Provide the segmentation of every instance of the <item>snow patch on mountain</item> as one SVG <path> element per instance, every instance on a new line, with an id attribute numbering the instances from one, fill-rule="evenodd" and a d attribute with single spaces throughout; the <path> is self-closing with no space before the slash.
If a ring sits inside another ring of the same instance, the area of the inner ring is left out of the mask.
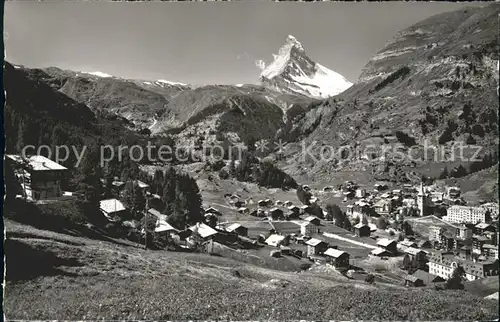
<path id="1" fill-rule="evenodd" d="M 371 58 L 371 61 L 381 60 L 406 54 L 411 53 L 418 49 L 420 47 L 414 46 L 410 46 L 403 48 L 399 48 L 395 50 L 390 50 L 382 52 Z"/>
<path id="2" fill-rule="evenodd" d="M 314 96 L 323 98 L 336 95 L 342 92 L 353 85 L 348 81 L 341 75 L 317 63 L 316 64 L 317 71 L 312 77 L 308 77 L 304 75 L 293 77 L 293 79 L 301 84 L 308 84 L 302 87 L 306 89 Z"/>
<path id="3" fill-rule="evenodd" d="M 150 130 L 154 128 L 158 121 L 153 115 L 153 123 L 147 128 Z"/>
<path id="4" fill-rule="evenodd" d="M 158 82 L 170 85 L 174 85 L 187 86 L 187 84 L 179 82 L 176 82 L 160 79 L 156 81 Z"/>
<path id="5" fill-rule="evenodd" d="M 88 74 L 96 76 L 105 78 L 109 78 L 113 77 L 112 75 L 102 72 L 98 71 L 92 72 L 83 72 L 82 70 L 82 73 Z"/>

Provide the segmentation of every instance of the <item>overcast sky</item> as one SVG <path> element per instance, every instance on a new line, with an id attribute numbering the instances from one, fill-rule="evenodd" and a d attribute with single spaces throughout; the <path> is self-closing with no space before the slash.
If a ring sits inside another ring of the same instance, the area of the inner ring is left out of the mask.
<path id="1" fill-rule="evenodd" d="M 10 1 L 5 3 L 4 20 L 6 59 L 12 63 L 22 64 L 28 67 L 43 67 L 54 66 L 67 69 L 91 72 L 99 71 L 121 77 L 153 80 L 164 79 L 193 84 L 223 84 L 256 83 L 260 72 L 254 61 L 261 59 L 269 63 L 283 44 L 287 35 L 291 34 L 301 42 L 310 58 L 339 73 L 354 82 L 371 56 L 381 49 L 398 31 L 434 14 L 461 8 L 467 4 L 450 2 L 436 3 L 419 2 L 407 3 L 367 3 L 320 2 L 316 3 L 279 3 L 264 1 L 202 3 L 188 2 L 165 3 L 155 2 L 131 3 L 87 2 L 44 2 Z"/>

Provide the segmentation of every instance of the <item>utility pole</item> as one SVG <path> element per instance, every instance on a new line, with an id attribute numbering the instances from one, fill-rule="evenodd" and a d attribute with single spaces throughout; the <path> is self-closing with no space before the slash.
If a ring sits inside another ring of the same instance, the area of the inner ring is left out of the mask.
<path id="1" fill-rule="evenodd" d="M 25 202 L 26 201 L 28 197 L 27 194 L 26 189 L 27 191 L 26 185 L 25 176 L 29 173 L 27 169 L 29 166 L 30 165 L 28 160 L 22 155 L 21 156 L 20 167 L 19 167 L 22 180 L 22 194 L 24 198 Z M 30 183 L 30 189 L 32 186 L 30 181 Z M 32 197 L 33 195 L 33 190 L 32 192 Z M 31 176 L 30 179 L 31 181 Z"/>
<path id="2" fill-rule="evenodd" d="M 145 235 L 145 249 L 147 249 L 147 238 L 148 220 L 148 199 L 146 195 L 145 209 L 145 213 L 144 217 L 145 225 L 144 223 Z"/>

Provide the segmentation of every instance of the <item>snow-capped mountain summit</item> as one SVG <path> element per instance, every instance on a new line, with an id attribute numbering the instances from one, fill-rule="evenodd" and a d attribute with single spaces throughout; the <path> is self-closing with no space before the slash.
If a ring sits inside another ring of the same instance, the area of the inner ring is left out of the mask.
<path id="1" fill-rule="evenodd" d="M 91 72 L 81 71 L 80 72 L 80 73 L 87 74 L 100 77 L 103 78 L 110 78 L 115 77 L 109 74 L 98 71 Z"/>
<path id="2" fill-rule="evenodd" d="M 280 49 L 277 55 L 273 55 L 274 59 L 273 62 L 267 65 L 262 61 L 255 62 L 262 69 L 260 80 L 263 85 L 282 92 L 286 92 L 296 94 L 300 94 L 315 98 L 325 98 L 339 94 L 351 86 L 352 84 L 341 75 L 313 61 L 307 56 L 301 43 L 290 34 L 286 39 L 285 43 Z"/>
<path id="3" fill-rule="evenodd" d="M 176 85 L 187 86 L 187 84 L 179 82 L 170 81 L 162 79 L 160 79 L 156 81 L 158 82 L 170 85 Z"/>
<path id="4" fill-rule="evenodd" d="M 167 87 L 186 88 L 190 88 L 190 85 L 184 83 L 172 81 L 161 79 L 154 81 L 141 81 L 133 79 L 129 79 L 127 80 L 138 84 L 139 86 L 146 85 L 157 86 L 163 88 Z M 126 79 L 118 77 L 99 71 L 90 72 L 82 71 L 77 72 L 77 76 L 81 74 L 96 76 L 100 78 L 110 78 L 126 80 Z"/>

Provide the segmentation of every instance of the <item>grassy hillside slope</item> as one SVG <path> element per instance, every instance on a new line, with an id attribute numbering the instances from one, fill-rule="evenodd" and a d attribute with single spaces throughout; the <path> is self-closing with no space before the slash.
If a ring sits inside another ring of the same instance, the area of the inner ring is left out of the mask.
<path id="1" fill-rule="evenodd" d="M 305 272 L 301 273 L 282 272 L 254 266 L 219 257 L 200 254 L 145 251 L 135 245 L 125 246 L 117 243 L 100 241 L 40 230 L 6 219 L 7 237 L 5 244 L 7 260 L 6 296 L 4 306 L 7 319 L 158 319 L 239 319 L 243 320 L 256 319 L 333 319 L 406 320 L 410 319 L 439 320 L 488 320 L 497 317 L 498 303 L 487 301 L 464 292 L 439 292 L 431 290 L 415 290 L 402 287 L 377 284 L 370 285 L 357 281 L 351 281 L 335 274 Z"/>

